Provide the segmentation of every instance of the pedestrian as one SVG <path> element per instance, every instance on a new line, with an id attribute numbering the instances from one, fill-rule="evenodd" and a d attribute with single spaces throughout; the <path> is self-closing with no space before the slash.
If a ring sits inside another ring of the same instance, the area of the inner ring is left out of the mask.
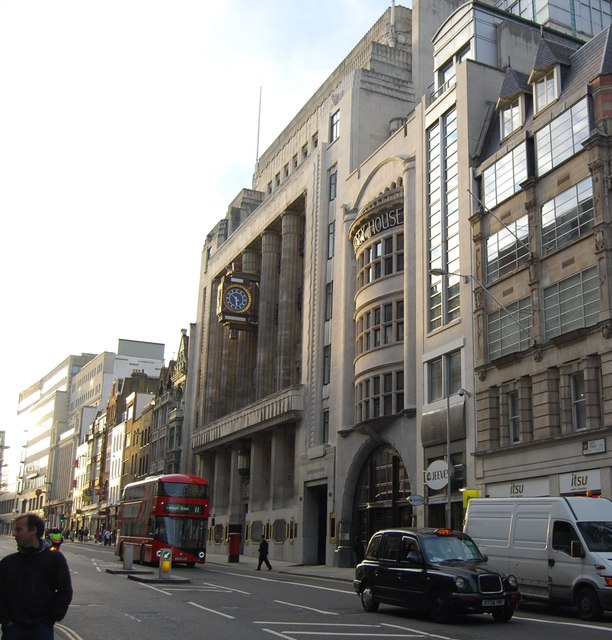
<path id="1" fill-rule="evenodd" d="M 259 554 L 259 558 L 258 563 L 257 570 L 260 570 L 262 563 L 266 564 L 268 570 L 273 569 L 268 559 L 268 555 L 269 549 L 268 543 L 265 537 L 262 537 L 258 550 Z"/>
<path id="2" fill-rule="evenodd" d="M 105 528 L 102 534 L 102 538 L 104 546 L 108 546 L 110 543 L 111 537 L 111 533 L 109 529 Z"/>
<path id="3" fill-rule="evenodd" d="M 364 559 L 364 546 L 362 541 L 360 535 L 356 534 L 354 540 L 354 548 L 356 560 L 356 564 L 360 564 Z"/>
<path id="4" fill-rule="evenodd" d="M 44 539 L 44 521 L 36 514 L 26 514 L 16 518 L 13 531 L 18 551 L 5 557 L 0 560 L 0 621 L 2 628 L 2 640 L 54 640 L 54 624 L 65 617 L 73 595 L 70 573 L 65 557 L 60 551 L 50 551 L 51 543 Z"/>

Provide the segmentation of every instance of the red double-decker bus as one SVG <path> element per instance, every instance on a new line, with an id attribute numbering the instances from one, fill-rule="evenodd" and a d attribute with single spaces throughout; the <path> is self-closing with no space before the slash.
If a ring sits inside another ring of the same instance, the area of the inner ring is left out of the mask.
<path id="1" fill-rule="evenodd" d="M 172 563 L 184 563 L 190 566 L 205 562 L 208 533 L 209 503 L 208 481 L 196 476 L 184 474 L 170 474 L 152 477 L 125 485 L 118 511 L 118 528 L 115 552 L 122 560 L 128 543 L 133 545 L 133 558 L 143 564 L 159 562 L 159 550 L 172 548 Z"/>

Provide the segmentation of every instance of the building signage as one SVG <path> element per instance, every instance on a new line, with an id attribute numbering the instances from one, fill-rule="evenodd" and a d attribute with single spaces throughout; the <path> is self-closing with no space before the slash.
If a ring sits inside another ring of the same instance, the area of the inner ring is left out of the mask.
<path id="1" fill-rule="evenodd" d="M 438 490 L 447 486 L 448 482 L 448 465 L 446 461 L 442 460 L 434 460 L 428 467 L 425 473 L 425 482 L 428 487 L 433 490 Z"/>
<path id="2" fill-rule="evenodd" d="M 388 229 L 398 226 L 403 225 L 404 219 L 404 214 L 403 209 L 394 209 L 377 215 L 370 218 L 361 225 L 356 231 L 352 240 L 353 246 L 355 253 L 358 251 L 359 247 L 373 236 Z"/>
<path id="3" fill-rule="evenodd" d="M 606 441 L 604 437 L 599 439 L 591 440 L 586 440 L 582 442 L 582 451 L 583 455 L 589 455 L 606 452 Z"/>
<path id="4" fill-rule="evenodd" d="M 601 490 L 601 486 L 600 469 L 579 471 L 559 475 L 559 488 L 561 494 L 582 493 L 588 490 Z"/>
<path id="5" fill-rule="evenodd" d="M 504 497 L 538 497 L 550 495 L 550 484 L 548 478 L 534 478 L 536 479 L 516 480 L 504 483 L 499 483 L 487 485 L 485 494 L 489 497 L 493 497 L 497 498 Z"/>

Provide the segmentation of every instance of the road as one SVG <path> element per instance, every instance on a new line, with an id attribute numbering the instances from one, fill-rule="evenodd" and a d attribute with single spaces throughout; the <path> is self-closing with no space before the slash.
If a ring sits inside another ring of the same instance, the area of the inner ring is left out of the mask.
<path id="1" fill-rule="evenodd" d="M 555 640 L 562 634 L 569 640 L 587 637 L 591 640 L 612 639 L 612 614 L 600 623 L 584 623 L 577 619 L 572 611 L 533 605 L 522 606 L 509 624 L 496 624 L 490 616 L 470 616 L 448 625 L 436 625 L 423 616 L 389 606 L 381 606 L 377 613 L 364 613 L 350 582 L 271 571 L 256 572 L 244 564 L 213 563 L 193 569 L 173 567 L 172 576 L 190 579 L 189 583 L 163 584 L 138 582 L 122 574 L 111 574 L 106 570 L 122 568 L 111 549 L 92 544 L 67 544 L 63 548 L 71 569 L 75 594 L 68 615 L 56 628 L 56 640 L 162 640 L 188 638 L 247 640 L 332 640 L 363 639 L 510 640 L 522 639 Z M 12 552 L 16 546 L 11 538 L 3 535 L 0 539 L 0 556 Z"/>

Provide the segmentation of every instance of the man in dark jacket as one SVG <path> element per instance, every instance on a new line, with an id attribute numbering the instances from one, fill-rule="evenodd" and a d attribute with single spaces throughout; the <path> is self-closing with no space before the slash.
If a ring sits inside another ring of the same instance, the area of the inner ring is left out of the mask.
<path id="1" fill-rule="evenodd" d="M 268 543 L 265 537 L 262 537 L 258 550 L 259 552 L 259 556 L 257 570 L 260 570 L 262 563 L 265 563 L 269 571 L 272 569 L 271 565 L 268 559 L 268 554 L 269 550 Z"/>
<path id="2" fill-rule="evenodd" d="M 66 560 L 61 552 L 51 550 L 49 541 L 43 539 L 44 531 L 44 521 L 35 514 L 27 514 L 17 518 L 14 523 L 14 535 L 19 551 L 0 559 L 0 622 L 2 626 L 2 640 L 54 640 L 54 623 L 62 620 L 66 614 L 72 598 L 72 588 L 70 574 Z"/>

